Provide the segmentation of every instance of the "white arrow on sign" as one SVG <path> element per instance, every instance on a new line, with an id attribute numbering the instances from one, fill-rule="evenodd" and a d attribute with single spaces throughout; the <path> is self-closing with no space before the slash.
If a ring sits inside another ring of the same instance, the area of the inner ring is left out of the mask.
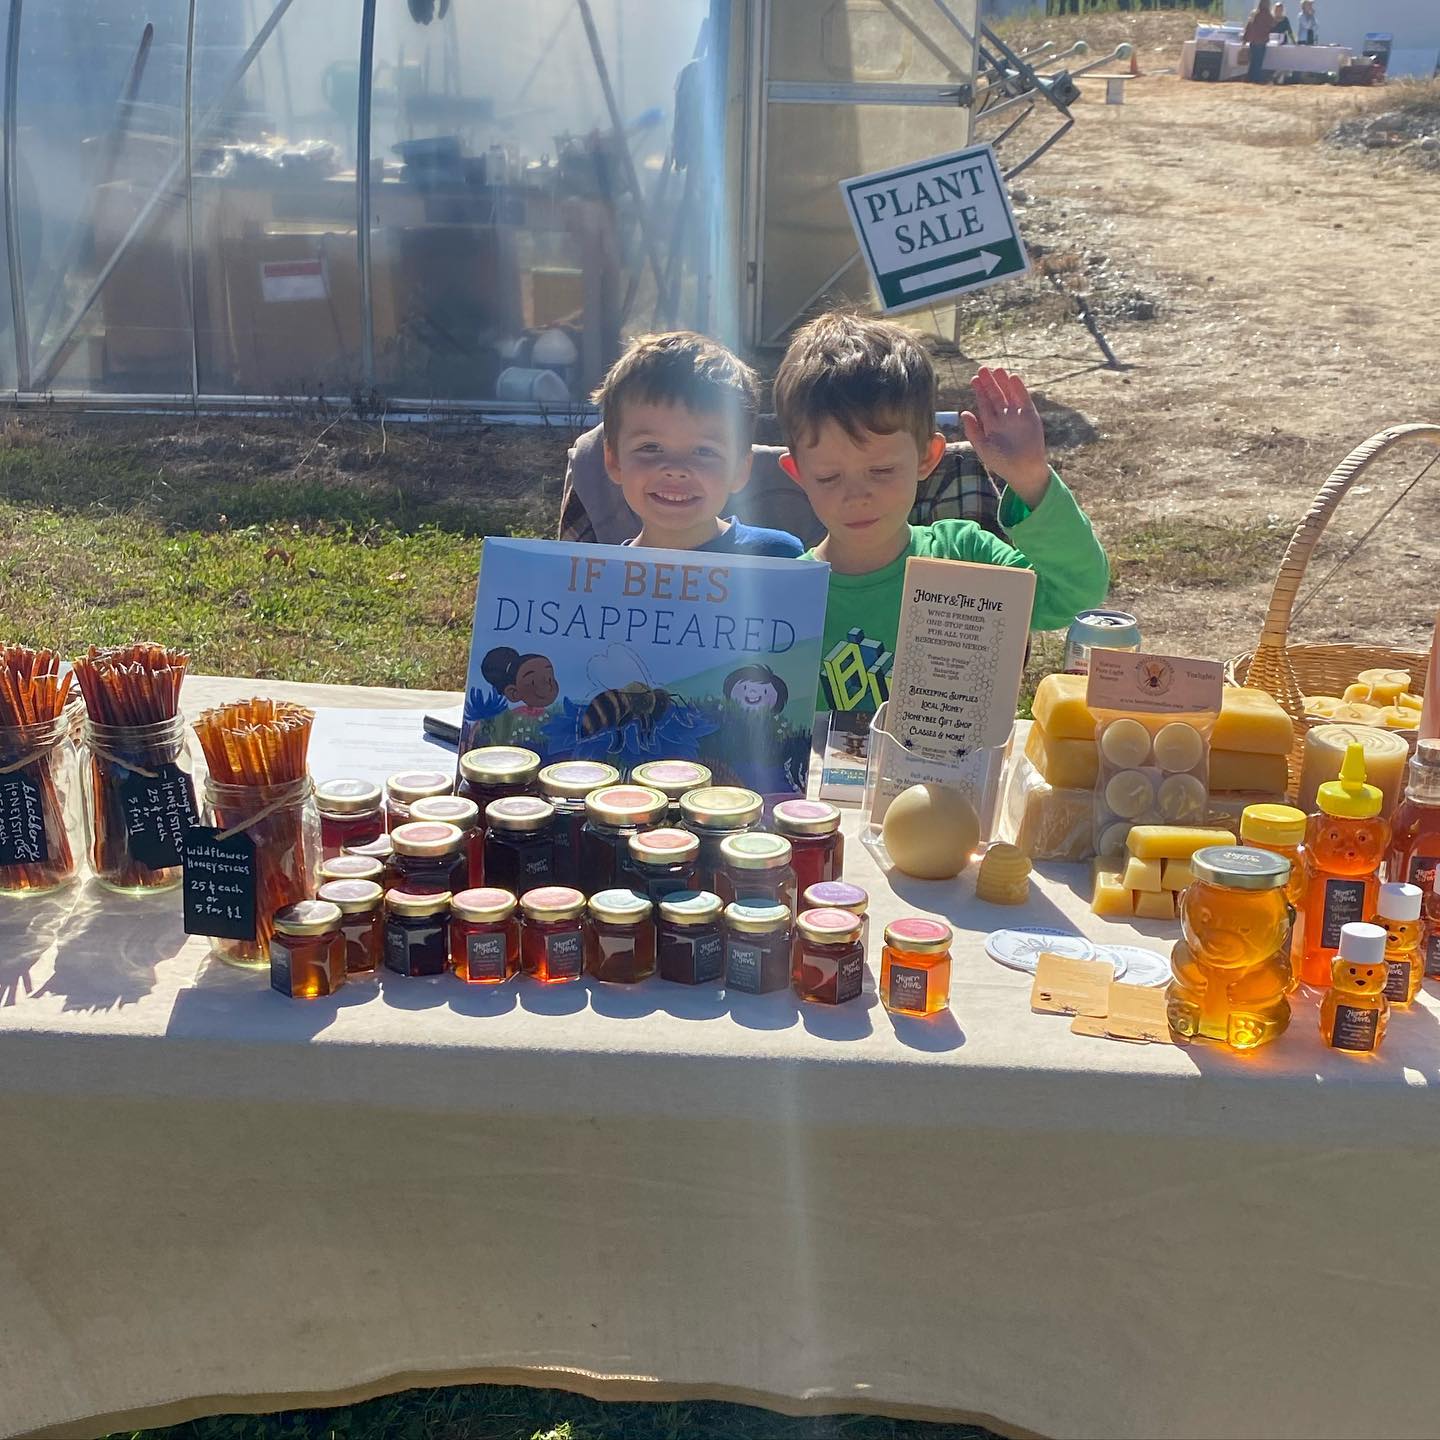
<path id="1" fill-rule="evenodd" d="M 899 281 L 899 287 L 902 293 L 909 293 L 915 290 L 954 280 L 963 280 L 979 274 L 989 275 L 1002 261 L 1002 257 L 987 250 L 982 250 L 971 260 L 963 263 L 931 270 L 904 278 Z"/>

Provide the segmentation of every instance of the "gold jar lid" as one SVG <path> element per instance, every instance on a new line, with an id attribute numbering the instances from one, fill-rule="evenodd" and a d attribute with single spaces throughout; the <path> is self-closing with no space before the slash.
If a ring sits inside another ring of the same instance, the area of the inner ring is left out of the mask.
<path id="1" fill-rule="evenodd" d="M 366 878 L 333 879 L 319 886 L 317 893 L 318 898 L 336 905 L 343 915 L 365 914 L 377 909 L 383 898 L 382 886 L 374 880 Z"/>
<path id="2" fill-rule="evenodd" d="M 441 822 L 455 825 L 463 831 L 467 831 L 475 827 L 479 818 L 479 807 L 473 800 L 457 795 L 427 796 L 409 807 L 410 820 Z"/>
<path id="3" fill-rule="evenodd" d="M 952 942 L 953 934 L 951 927 L 943 922 L 923 917 L 905 917 L 886 925 L 884 937 L 886 945 L 896 950 L 921 954 L 948 951 Z"/>
<path id="4" fill-rule="evenodd" d="M 590 916 L 602 922 L 622 924 L 635 924 L 649 918 L 653 905 L 646 896 L 627 888 L 613 888 L 598 892 L 590 898 L 588 904 Z"/>
<path id="5" fill-rule="evenodd" d="M 444 857 L 458 852 L 464 845 L 465 835 L 456 825 L 437 821 L 410 821 L 391 829 L 390 836 L 396 855 L 408 857 Z"/>
<path id="6" fill-rule="evenodd" d="M 663 793 L 648 787 L 630 784 L 621 784 L 598 789 L 585 797 L 586 818 L 607 826 L 616 827 L 652 824 L 664 815 L 669 803 Z"/>
<path id="7" fill-rule="evenodd" d="M 821 881 L 806 887 L 802 897 L 803 909 L 826 908 L 839 908 L 862 916 L 868 911 L 868 894 L 863 888 L 845 881 Z"/>
<path id="8" fill-rule="evenodd" d="M 785 867 L 791 863 L 792 847 L 789 839 L 767 832 L 749 832 L 725 837 L 719 845 L 723 863 L 730 868 L 749 871 L 761 871 Z"/>
<path id="9" fill-rule="evenodd" d="M 273 921 L 274 930 L 279 934 L 296 937 L 312 937 L 321 935 L 337 927 L 342 919 L 339 906 L 327 900 L 313 899 L 303 899 L 274 912 Z"/>
<path id="10" fill-rule="evenodd" d="M 388 912 L 404 916 L 425 917 L 437 915 L 448 911 L 453 896 L 450 891 L 409 891 L 391 888 L 385 895 L 385 904 Z"/>
<path id="11" fill-rule="evenodd" d="M 550 921 L 574 918 L 582 914 L 586 905 L 586 899 L 581 891 L 567 886 L 542 886 L 527 891 L 520 898 L 519 903 L 525 917 L 536 920 Z"/>
<path id="12" fill-rule="evenodd" d="M 695 859 L 699 851 L 699 839 L 690 832 L 675 827 L 636 832 L 628 839 L 628 849 L 632 861 L 640 865 L 663 866 L 686 863 Z"/>
<path id="13" fill-rule="evenodd" d="M 717 923 L 722 916 L 723 906 L 719 896 L 707 891 L 676 891 L 662 898 L 658 907 L 661 918 L 680 926 L 694 926 Z"/>
<path id="14" fill-rule="evenodd" d="M 742 828 L 758 820 L 763 810 L 763 798 L 754 791 L 736 786 L 712 786 L 686 792 L 679 800 L 684 822 L 713 830 L 729 830 Z"/>
<path id="15" fill-rule="evenodd" d="M 631 771 L 630 778 L 633 783 L 659 790 L 672 803 L 691 790 L 711 786 L 712 773 L 709 768 L 697 762 L 678 760 L 656 760 L 642 763 Z"/>
<path id="16" fill-rule="evenodd" d="M 453 895 L 451 904 L 452 914 L 455 918 L 468 921 L 490 922 L 504 920 L 516 911 L 517 898 L 509 891 L 494 887 L 477 887 L 464 890 Z"/>
<path id="17" fill-rule="evenodd" d="M 550 824 L 555 812 L 552 803 L 534 796 L 509 796 L 494 801 L 486 806 L 486 824 L 490 829 L 508 832 L 536 832 L 544 829 Z"/>
<path id="18" fill-rule="evenodd" d="M 536 777 L 541 765 L 540 756 L 529 749 L 511 746 L 488 746 L 469 751 L 460 757 L 460 771 L 464 779 L 479 785 L 512 784 L 527 784 Z"/>
<path id="19" fill-rule="evenodd" d="M 788 836 L 822 836 L 834 833 L 839 829 L 841 818 L 839 810 L 827 802 L 798 798 L 777 803 L 771 813 L 776 832 Z"/>
<path id="20" fill-rule="evenodd" d="M 854 912 L 833 907 L 823 907 L 804 911 L 796 918 L 796 929 L 805 939 L 824 944 L 848 944 L 858 940 L 862 929 L 862 918 Z"/>
<path id="21" fill-rule="evenodd" d="M 572 760 L 549 764 L 539 771 L 538 782 L 542 793 L 549 799 L 582 800 L 593 790 L 618 783 L 621 774 L 614 766 L 594 761 Z"/>
<path id="22" fill-rule="evenodd" d="M 393 843 L 388 833 L 383 833 L 372 840 L 357 844 L 342 846 L 342 854 L 374 858 L 384 862 L 393 855 Z"/>
<path id="23" fill-rule="evenodd" d="M 360 779 L 335 779 L 317 783 L 315 790 L 316 806 L 322 813 L 334 816 L 349 816 L 375 811 L 381 806 L 383 798 L 381 788 L 371 781 Z"/>
<path id="24" fill-rule="evenodd" d="M 1223 888 L 1247 891 L 1263 891 L 1282 888 L 1288 882 L 1291 868 L 1289 860 L 1270 851 L 1247 847 L 1212 846 L 1200 849 L 1193 855 L 1190 864 L 1196 880 Z"/>
<path id="25" fill-rule="evenodd" d="M 365 880 L 377 880 L 383 873 L 383 865 L 381 861 L 371 856 L 342 853 L 323 861 L 319 871 L 320 881 Z"/>
<path id="26" fill-rule="evenodd" d="M 391 800 L 407 806 L 421 799 L 450 793 L 453 787 L 452 776 L 439 771 L 413 770 L 392 774 L 386 781 L 386 793 Z"/>
<path id="27" fill-rule="evenodd" d="M 792 922 L 791 911 L 787 905 L 756 899 L 736 900 L 725 907 L 724 918 L 727 928 L 735 932 L 745 934 L 770 934 L 789 930 Z"/>

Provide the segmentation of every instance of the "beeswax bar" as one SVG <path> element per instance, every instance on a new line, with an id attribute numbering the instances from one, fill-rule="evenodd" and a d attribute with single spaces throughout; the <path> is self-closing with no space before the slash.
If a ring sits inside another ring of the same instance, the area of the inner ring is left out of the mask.
<path id="1" fill-rule="evenodd" d="M 1189 862 L 1181 860 L 1166 860 L 1163 865 L 1162 890 L 1177 892 L 1185 889 L 1194 882 L 1194 874 Z"/>
<path id="2" fill-rule="evenodd" d="M 1015 829 L 1014 843 L 1033 860 L 1083 861 L 1094 855 L 1094 791 L 1053 787 L 1032 771 L 1023 781 L 1023 792 L 1007 806 L 1011 813 L 1019 812 L 1013 822 Z"/>
<path id="3" fill-rule="evenodd" d="M 1093 735 L 1086 739 L 1052 738 L 1040 723 L 1032 723 L 1025 747 L 1025 755 L 1040 774 L 1051 784 L 1060 788 L 1094 790 L 1098 773 L 1098 751 Z"/>
<path id="4" fill-rule="evenodd" d="M 1053 674 L 1043 678 L 1036 690 L 1032 705 L 1033 718 L 1043 726 L 1048 736 L 1059 739 L 1095 739 L 1096 721 L 1086 702 L 1088 677 L 1081 675 Z"/>
<path id="5" fill-rule="evenodd" d="M 1209 828 L 1142 825 L 1131 828 L 1128 844 L 1130 856 L 1142 859 L 1170 859 L 1189 860 L 1198 849 L 1214 845 L 1234 845 L 1237 837 L 1230 831 Z"/>
<path id="6" fill-rule="evenodd" d="M 1283 793 L 1288 785 L 1286 754 L 1248 753 L 1213 749 L 1210 757 L 1209 786 L 1211 792 L 1232 792 L 1247 791 Z"/>
<path id="7" fill-rule="evenodd" d="M 1226 687 L 1223 693 L 1222 708 L 1211 736 L 1212 750 L 1239 751 L 1255 754 L 1285 755 L 1290 751 L 1295 738 L 1293 723 L 1278 701 L 1265 691 L 1242 687 Z"/>
<path id="8" fill-rule="evenodd" d="M 1131 890 L 1159 892 L 1162 888 L 1162 862 L 1158 860 L 1144 860 L 1132 856 L 1128 859 L 1123 875 L 1122 884 Z"/>
<path id="9" fill-rule="evenodd" d="M 1123 885 L 1121 875 L 1117 870 L 1097 867 L 1094 874 L 1094 884 L 1091 909 L 1098 916 L 1131 916 L 1134 912 L 1134 893 Z"/>
<path id="10" fill-rule="evenodd" d="M 1138 918 L 1169 920 L 1175 920 L 1175 897 L 1173 892 L 1163 891 L 1161 892 L 1136 892 L 1135 897 L 1134 915 Z"/>

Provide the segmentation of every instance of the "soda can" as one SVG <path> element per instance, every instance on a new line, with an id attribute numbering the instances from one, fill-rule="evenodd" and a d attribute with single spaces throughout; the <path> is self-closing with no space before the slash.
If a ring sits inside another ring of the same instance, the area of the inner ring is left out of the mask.
<path id="1" fill-rule="evenodd" d="M 1090 652 L 1094 649 L 1102 649 L 1137 652 L 1141 645 L 1141 634 L 1137 618 L 1125 612 L 1099 609 L 1081 612 L 1069 627 L 1063 658 L 1063 672 L 1070 674 L 1088 674 Z"/>

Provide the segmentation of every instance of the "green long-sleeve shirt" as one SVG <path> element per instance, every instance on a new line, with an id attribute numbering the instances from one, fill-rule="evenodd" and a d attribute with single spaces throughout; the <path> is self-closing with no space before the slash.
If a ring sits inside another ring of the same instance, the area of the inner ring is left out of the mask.
<path id="1" fill-rule="evenodd" d="M 1086 516 L 1060 477 L 1052 472 L 1045 496 L 1032 512 L 1008 487 L 1002 495 L 998 519 L 1013 543 L 1008 544 L 970 520 L 943 520 L 927 526 L 910 526 L 910 545 L 895 561 L 879 570 L 863 574 L 830 574 L 817 707 L 821 709 L 873 709 L 888 697 L 889 673 L 898 631 L 905 564 L 910 556 L 934 557 L 1033 569 L 1038 577 L 1030 628 L 1044 630 L 1066 627 L 1079 611 L 1102 604 L 1109 586 L 1109 564 Z M 816 559 L 811 550 L 803 558 Z"/>

